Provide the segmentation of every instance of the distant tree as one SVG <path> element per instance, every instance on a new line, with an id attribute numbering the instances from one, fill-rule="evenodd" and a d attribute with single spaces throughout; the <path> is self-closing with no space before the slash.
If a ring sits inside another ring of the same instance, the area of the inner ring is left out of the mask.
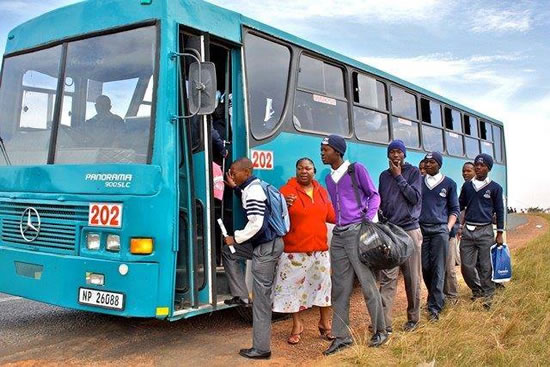
<path id="1" fill-rule="evenodd" d="M 528 213 L 540 213 L 544 212 L 544 209 L 537 206 L 538 207 L 529 207 L 527 210 Z"/>

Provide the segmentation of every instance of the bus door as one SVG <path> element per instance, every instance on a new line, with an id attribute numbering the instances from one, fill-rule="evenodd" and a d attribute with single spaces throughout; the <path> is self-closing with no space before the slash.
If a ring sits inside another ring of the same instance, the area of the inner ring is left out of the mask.
<path id="1" fill-rule="evenodd" d="M 231 93 L 230 60 L 230 48 L 211 41 L 209 34 L 183 29 L 180 33 L 180 52 L 193 53 L 203 61 L 210 61 L 215 64 L 219 104 L 211 115 L 196 116 L 180 121 L 179 145 L 182 149 L 181 154 L 182 158 L 179 171 L 180 223 L 178 256 L 176 274 L 176 296 L 175 315 L 192 311 L 209 305 L 214 308 L 228 296 L 228 288 L 223 284 L 217 285 L 217 273 L 223 273 L 220 254 L 222 239 L 216 222 L 217 218 L 223 217 L 228 229 L 232 230 L 231 219 L 231 192 L 224 194 L 229 199 L 222 201 L 214 198 L 214 162 L 222 170 L 227 163 L 219 148 L 219 142 L 230 141 L 231 135 L 229 112 L 229 97 Z M 186 56 L 182 60 L 181 76 L 186 94 L 189 85 L 186 71 L 195 59 Z M 228 152 L 232 147 L 227 143 Z M 217 136 L 213 145 L 213 135 Z"/>

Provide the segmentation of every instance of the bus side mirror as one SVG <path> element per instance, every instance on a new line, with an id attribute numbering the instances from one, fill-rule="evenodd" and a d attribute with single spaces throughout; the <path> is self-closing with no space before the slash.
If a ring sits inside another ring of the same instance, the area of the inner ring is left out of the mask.
<path id="1" fill-rule="evenodd" d="M 197 111 L 197 115 L 207 115 L 213 113 L 216 107 L 216 98 L 217 84 L 215 63 L 209 62 L 193 62 L 189 67 L 189 80 L 188 101 L 189 111 Z"/>

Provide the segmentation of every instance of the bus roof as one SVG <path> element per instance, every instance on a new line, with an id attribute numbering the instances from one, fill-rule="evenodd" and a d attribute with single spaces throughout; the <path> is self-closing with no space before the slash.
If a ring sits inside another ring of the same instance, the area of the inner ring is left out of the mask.
<path id="1" fill-rule="evenodd" d="M 376 75 L 471 114 L 501 125 L 502 122 L 400 78 L 336 52 L 245 16 L 241 14 L 201 0 L 152 0 L 150 4 L 145 5 L 143 0 L 87 0 L 51 11 L 19 25 L 9 33 L 5 53 L 13 53 L 68 38 L 148 20 L 172 20 L 196 29 L 206 30 L 213 35 L 238 43 L 242 42 L 240 25 L 248 27 L 304 48 L 360 70 Z M 114 14 L 117 16 L 105 16 L 105 14 Z"/>

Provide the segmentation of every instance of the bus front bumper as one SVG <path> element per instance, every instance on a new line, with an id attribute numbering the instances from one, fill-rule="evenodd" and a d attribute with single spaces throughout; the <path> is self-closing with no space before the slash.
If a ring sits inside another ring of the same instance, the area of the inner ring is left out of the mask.
<path id="1" fill-rule="evenodd" d="M 129 317 L 156 317 L 159 265 L 156 263 L 136 263 L 51 254 L 16 249 L 0 245 L 0 292 L 63 307 Z M 103 285 L 93 284 L 93 279 L 103 276 Z"/>

